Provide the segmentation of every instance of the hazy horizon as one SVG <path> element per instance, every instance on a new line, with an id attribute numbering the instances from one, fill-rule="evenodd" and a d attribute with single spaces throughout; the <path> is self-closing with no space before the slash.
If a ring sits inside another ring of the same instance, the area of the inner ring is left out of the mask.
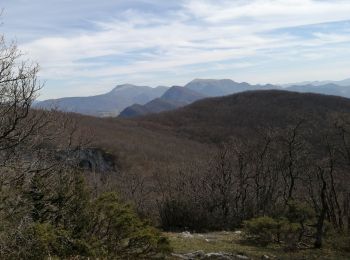
<path id="1" fill-rule="evenodd" d="M 146 86 L 151 88 L 164 87 L 170 88 L 174 86 L 179 86 L 184 87 L 185 85 L 193 80 L 231 80 L 237 83 L 247 83 L 253 85 L 266 85 L 271 84 L 279 87 L 286 88 L 287 88 L 294 85 L 306 85 L 318 82 L 322 83 L 321 85 L 329 83 L 327 82 L 334 83 L 340 81 L 350 80 L 350 78 L 343 79 L 339 80 L 331 80 L 317 81 L 319 80 L 311 81 L 292 82 L 280 83 L 269 83 L 271 82 L 259 83 L 260 82 L 253 83 L 246 81 L 237 81 L 233 79 L 227 78 L 218 79 L 214 78 L 207 79 L 199 78 L 195 78 L 190 81 L 183 84 L 158 85 L 154 85 L 136 84 L 129 82 L 119 83 L 112 86 L 110 86 L 109 90 L 108 88 L 99 93 L 76 95 L 57 97 L 43 99 L 40 95 L 37 100 L 37 101 L 41 101 L 53 99 L 67 98 L 74 97 L 86 97 L 98 95 L 105 94 L 111 91 L 117 87 L 120 86 L 128 85 L 141 86 Z"/>

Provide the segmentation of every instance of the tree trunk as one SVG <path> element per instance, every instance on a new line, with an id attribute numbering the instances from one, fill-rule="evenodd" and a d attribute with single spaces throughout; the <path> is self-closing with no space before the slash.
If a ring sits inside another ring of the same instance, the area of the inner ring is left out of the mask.
<path id="1" fill-rule="evenodd" d="M 324 178 L 323 172 L 324 171 L 320 169 L 320 176 L 322 181 L 322 185 L 321 194 L 320 193 L 322 207 L 320 215 L 317 222 L 316 226 L 315 245 L 314 243 L 315 248 L 321 248 L 322 246 L 323 234 L 324 222 L 326 217 L 327 209 L 326 194 L 327 188 L 327 184 Z"/>
<path id="2" fill-rule="evenodd" d="M 321 213 L 317 223 L 316 225 L 316 229 L 315 242 L 314 244 L 315 248 L 322 248 L 323 232 L 324 222 L 326 214 L 326 210 L 324 208 Z"/>

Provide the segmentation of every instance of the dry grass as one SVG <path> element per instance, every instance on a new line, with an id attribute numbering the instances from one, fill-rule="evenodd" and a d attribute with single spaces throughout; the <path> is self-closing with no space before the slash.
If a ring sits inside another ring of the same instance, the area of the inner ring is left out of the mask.
<path id="1" fill-rule="evenodd" d="M 295 252 L 285 252 L 281 246 L 274 245 L 263 247 L 243 243 L 242 235 L 232 232 L 213 232 L 215 233 L 195 234 L 191 237 L 186 237 L 181 233 L 164 233 L 169 238 L 175 254 L 181 254 L 193 252 L 201 250 L 206 253 L 213 252 L 221 252 L 237 254 L 242 254 L 252 259 L 261 259 L 264 254 L 271 259 L 327 259 L 341 260 L 350 259 L 350 254 L 340 253 L 327 248 L 320 250 L 312 249 L 302 250 Z"/>

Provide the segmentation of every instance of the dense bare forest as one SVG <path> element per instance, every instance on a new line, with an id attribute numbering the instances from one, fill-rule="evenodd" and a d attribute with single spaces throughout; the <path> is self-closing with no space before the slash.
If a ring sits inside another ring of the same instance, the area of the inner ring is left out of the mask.
<path id="1" fill-rule="evenodd" d="M 244 93 L 226 97 L 205 100 L 176 111 L 129 120 L 113 119 L 96 119 L 76 115 L 83 129 L 94 129 L 94 145 L 115 155 L 116 169 L 108 175 L 102 174 L 94 182 L 96 187 L 118 190 L 124 199 L 132 203 L 140 216 L 150 218 L 154 224 L 164 230 L 202 232 L 225 230 L 246 229 L 247 240 L 260 245 L 281 244 L 287 250 L 300 250 L 316 247 L 333 248 L 342 252 L 348 251 L 350 222 L 349 158 L 350 138 L 349 100 L 337 97 L 279 91 L 260 91 Z M 105 177 L 107 186 L 101 183 Z"/>

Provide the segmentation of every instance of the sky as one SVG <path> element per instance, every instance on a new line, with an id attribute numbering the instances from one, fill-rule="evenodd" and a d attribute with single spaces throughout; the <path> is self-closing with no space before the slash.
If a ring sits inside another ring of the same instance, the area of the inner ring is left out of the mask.
<path id="1" fill-rule="evenodd" d="M 166 85 L 183 85 L 195 78 L 229 78 L 239 82 L 278 84 L 312 80 L 340 80 L 350 77 L 350 0 L 141 0 L 0 0 L 0 8 L 4 9 L 1 19 L 0 34 L 4 34 L 8 41 L 15 40 L 27 59 L 38 62 L 41 68 L 40 78 L 45 84 L 39 99 L 55 98 L 67 96 L 85 96 L 105 93 L 117 85 L 128 83 L 151 86 Z"/>

